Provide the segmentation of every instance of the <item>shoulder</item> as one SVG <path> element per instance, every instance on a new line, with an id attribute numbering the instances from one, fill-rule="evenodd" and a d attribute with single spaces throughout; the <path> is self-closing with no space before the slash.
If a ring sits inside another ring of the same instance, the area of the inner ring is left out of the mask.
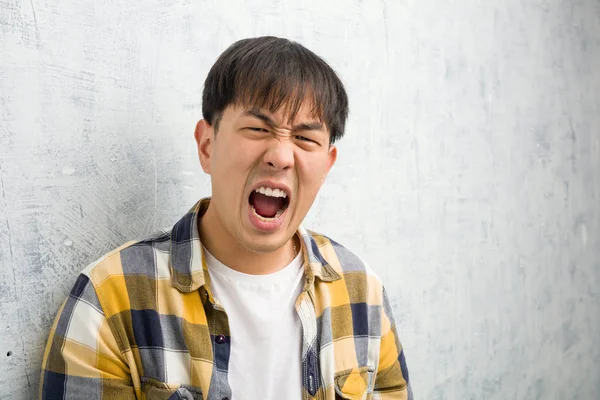
<path id="1" fill-rule="evenodd" d="M 111 290 L 122 294 L 130 289 L 127 281 L 133 282 L 137 277 L 155 279 L 166 278 L 170 276 L 168 265 L 170 242 L 170 231 L 162 230 L 140 239 L 127 242 L 104 255 L 90 264 L 82 271 L 82 275 L 87 276 L 95 288 L 104 291 Z"/>
<path id="2" fill-rule="evenodd" d="M 81 273 L 88 276 L 94 283 L 99 284 L 105 279 L 111 276 L 119 275 L 123 276 L 134 275 L 145 275 L 154 276 L 156 273 L 156 262 L 162 258 L 164 254 L 168 255 L 170 247 L 170 231 L 162 230 L 140 239 L 127 242 L 104 255 L 87 266 Z"/>
<path id="3" fill-rule="evenodd" d="M 381 280 L 373 268 L 366 262 L 364 258 L 340 243 L 325 235 L 311 231 L 309 231 L 314 243 L 313 253 L 319 253 L 325 262 L 329 265 L 344 279 L 348 279 L 349 276 L 363 275 L 368 278 L 370 283 L 369 287 L 373 289 L 380 290 L 382 285 Z"/>

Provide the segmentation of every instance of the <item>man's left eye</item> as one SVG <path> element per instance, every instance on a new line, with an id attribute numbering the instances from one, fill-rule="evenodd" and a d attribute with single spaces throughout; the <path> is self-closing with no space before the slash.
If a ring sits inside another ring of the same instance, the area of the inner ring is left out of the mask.
<path id="1" fill-rule="evenodd" d="M 297 135 L 296 138 L 302 141 L 313 142 L 314 144 L 314 141 L 304 136 Z"/>

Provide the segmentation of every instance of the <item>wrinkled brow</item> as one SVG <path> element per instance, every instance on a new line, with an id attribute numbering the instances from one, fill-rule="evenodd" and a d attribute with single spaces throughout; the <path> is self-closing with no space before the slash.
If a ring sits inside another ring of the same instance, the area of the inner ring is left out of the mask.
<path id="1" fill-rule="evenodd" d="M 243 113 L 244 116 L 251 116 L 256 118 L 262 121 L 269 126 L 274 128 L 278 126 L 272 118 L 260 111 L 255 109 L 251 109 Z M 308 122 L 304 122 L 293 126 L 292 129 L 294 131 L 308 131 L 323 130 L 323 123 L 316 121 L 310 121 Z"/>

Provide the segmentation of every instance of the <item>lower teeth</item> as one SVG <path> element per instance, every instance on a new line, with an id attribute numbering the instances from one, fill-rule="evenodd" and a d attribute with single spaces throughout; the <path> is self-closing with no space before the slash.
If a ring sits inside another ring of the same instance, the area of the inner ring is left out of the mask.
<path id="1" fill-rule="evenodd" d="M 282 214 L 285 211 L 282 209 L 278 210 L 275 216 L 273 217 L 264 217 L 257 213 L 254 207 L 255 206 L 251 206 L 254 213 L 259 219 L 265 222 L 272 222 L 279 218 Z"/>

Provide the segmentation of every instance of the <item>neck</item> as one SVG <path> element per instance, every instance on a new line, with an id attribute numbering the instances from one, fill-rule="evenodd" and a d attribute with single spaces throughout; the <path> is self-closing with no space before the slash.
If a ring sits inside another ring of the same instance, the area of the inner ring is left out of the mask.
<path id="1" fill-rule="evenodd" d="M 208 208 L 203 216 L 199 218 L 198 227 L 202 244 L 213 256 L 226 266 L 239 272 L 254 275 L 263 275 L 273 273 L 282 269 L 290 263 L 301 249 L 300 243 L 296 234 L 285 244 L 275 251 L 268 253 L 256 253 L 249 250 L 236 241 L 224 228 L 215 212 L 214 208 L 209 205 Z"/>

